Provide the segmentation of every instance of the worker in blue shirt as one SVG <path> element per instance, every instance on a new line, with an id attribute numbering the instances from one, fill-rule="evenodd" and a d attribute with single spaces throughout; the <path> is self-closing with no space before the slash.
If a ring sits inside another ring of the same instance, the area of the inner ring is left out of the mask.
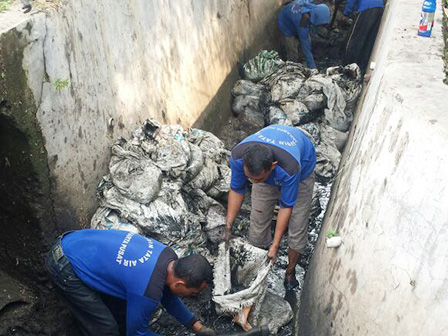
<path id="1" fill-rule="evenodd" d="M 295 275 L 295 267 L 307 244 L 308 224 L 315 178 L 314 173 L 316 162 L 316 156 L 313 144 L 303 132 L 297 128 L 283 125 L 271 125 L 246 138 L 232 149 L 230 161 L 231 173 L 231 189 L 228 196 L 228 205 L 224 238 L 228 241 L 233 223 L 241 207 L 247 187 L 247 181 L 252 182 L 251 203 L 252 207 L 248 235 L 249 242 L 253 245 L 262 248 L 268 249 L 268 257 L 275 260 L 283 234 L 288 228 L 288 264 L 285 277 L 284 286 L 289 290 L 299 285 Z M 274 237 L 271 234 L 271 226 L 274 208 L 280 199 L 280 209 L 278 213 Z"/>
<path id="2" fill-rule="evenodd" d="M 347 0 L 343 13 L 345 20 L 356 8 L 358 13 L 346 46 L 344 64 L 357 63 L 361 70 L 362 75 L 366 72 L 370 55 L 373 49 L 383 14 L 385 0 Z"/>
<path id="3" fill-rule="evenodd" d="M 126 336 L 158 336 L 147 329 L 152 315 L 160 303 L 181 323 L 190 328 L 198 335 L 215 335 L 214 331 L 202 325 L 184 305 L 180 298 L 199 294 L 207 285 L 212 283 L 213 274 L 211 266 L 203 256 L 196 254 L 179 259 L 172 249 L 155 240 L 130 232 L 115 230 L 81 230 L 68 233 L 58 238 L 51 248 L 46 260 L 46 265 L 52 279 L 66 300 L 68 307 L 78 321 L 83 335 L 119 335 L 118 323 L 113 314 L 101 297 L 100 293 L 126 301 Z"/>
<path id="4" fill-rule="evenodd" d="M 311 45 L 309 37 L 310 26 L 328 25 L 330 18 L 330 9 L 324 4 L 314 5 L 311 0 L 297 0 L 286 4 L 282 9 L 278 17 L 278 27 L 285 36 L 284 41 L 287 55 L 287 59 L 298 63 L 298 50 L 297 41 L 299 41 L 302 53 L 309 68 L 313 69 L 316 68 L 315 62 L 311 50 Z"/>

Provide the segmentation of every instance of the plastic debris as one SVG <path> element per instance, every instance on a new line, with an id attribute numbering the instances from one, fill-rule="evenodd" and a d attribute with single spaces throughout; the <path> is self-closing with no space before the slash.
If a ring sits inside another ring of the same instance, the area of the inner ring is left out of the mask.
<path id="1" fill-rule="evenodd" d="M 270 51 L 262 50 L 259 54 L 252 59 L 243 66 L 244 74 L 245 79 L 248 79 L 254 82 L 256 82 L 269 75 L 275 72 L 280 66 L 284 64 L 284 61 L 280 59 L 278 52 L 274 51 Z"/>
<path id="2" fill-rule="evenodd" d="M 342 237 L 340 236 L 333 236 L 335 237 L 326 238 L 326 244 L 327 248 L 335 248 L 340 246 L 342 242 Z"/>

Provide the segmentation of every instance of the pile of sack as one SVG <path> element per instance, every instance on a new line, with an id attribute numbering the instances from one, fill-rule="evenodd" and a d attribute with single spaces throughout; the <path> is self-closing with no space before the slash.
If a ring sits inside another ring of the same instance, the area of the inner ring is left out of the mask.
<path id="1" fill-rule="evenodd" d="M 252 326 L 268 324 L 273 333 L 292 319 L 291 309 L 284 299 L 267 291 L 267 276 L 271 267 L 266 261 L 266 251 L 250 246 L 248 242 L 240 238 L 232 239 L 230 248 L 219 245 L 226 214 L 223 204 L 230 187 L 229 153 L 221 140 L 211 133 L 194 128 L 186 130 L 180 125 L 163 125 L 154 120 L 146 120 L 142 127 L 134 131 L 128 140 L 121 138 L 114 143 L 109 168 L 109 174 L 103 177 L 97 189 L 99 207 L 91 221 L 92 228 L 128 230 L 151 237 L 173 248 L 180 257 L 193 253 L 202 253 L 215 267 L 215 286 L 213 299 L 218 314 L 231 314 L 244 330 L 249 330 Z M 316 173 L 321 180 L 329 180 L 335 175 L 348 134 L 356 102 L 361 90 L 359 67 L 354 64 L 343 67 L 328 68 L 325 74 L 320 74 L 299 64 L 281 61 L 276 52 L 263 51 L 244 66 L 245 79 L 238 80 L 232 90 L 234 98 L 232 109 L 238 120 L 235 130 L 243 138 L 270 124 L 283 124 L 299 127 L 310 137 L 316 146 L 317 158 Z M 313 200 L 313 208 L 320 209 L 317 193 Z M 212 246 L 220 252 L 213 255 L 210 250 Z"/>
<path id="2" fill-rule="evenodd" d="M 230 182 L 229 153 L 219 139 L 211 133 L 197 129 L 184 130 L 181 125 L 162 125 L 154 120 L 146 120 L 143 126 L 132 133 L 132 138 L 128 140 L 121 138 L 112 146 L 112 154 L 109 166 L 109 174 L 104 176 L 97 189 L 97 195 L 99 206 L 91 221 L 92 228 L 105 229 L 119 229 L 141 233 L 158 240 L 172 247 L 180 257 L 195 252 L 207 254 L 206 241 L 219 242 L 221 235 L 221 227 L 225 222 L 226 210 L 218 200 L 223 199 L 229 190 Z"/>
<path id="3" fill-rule="evenodd" d="M 292 316 L 291 308 L 283 299 L 267 292 L 266 278 L 271 264 L 267 262 L 266 251 L 253 247 L 245 240 L 241 238 L 232 239 L 230 249 L 223 250 L 224 242 L 219 246 L 219 253 L 212 254 L 209 248 L 213 246 L 218 247 L 225 222 L 226 210 L 222 204 L 230 188 L 229 152 L 218 138 L 211 133 L 196 128 L 185 130 L 179 125 L 163 125 L 154 120 L 146 120 L 142 127 L 132 132 L 132 137 L 128 140 L 121 138 L 114 143 L 109 167 L 109 174 L 103 177 L 97 189 L 97 195 L 99 206 L 91 221 L 91 227 L 98 229 L 116 229 L 134 232 L 156 239 L 173 248 L 180 257 L 194 253 L 202 253 L 215 267 L 215 283 L 214 298 L 218 314 L 228 314 L 234 316 L 240 325 L 246 330 L 261 323 L 267 325 L 274 331 L 290 321 Z M 268 310 L 273 307 L 281 314 L 274 318 Z M 237 277 L 231 281 L 232 273 Z M 260 268 L 262 258 L 264 267 Z"/>
<path id="4" fill-rule="evenodd" d="M 342 151 L 348 138 L 348 134 L 357 100 L 361 91 L 361 74 L 359 68 L 356 64 L 328 68 L 323 75 L 298 63 L 278 61 L 273 51 L 268 54 L 263 50 L 259 55 L 244 66 L 245 79 L 238 80 L 232 90 L 233 100 L 232 109 L 238 121 L 234 124 L 236 129 L 246 130 L 247 136 L 268 125 L 275 124 L 283 124 L 299 127 L 307 133 L 315 144 L 317 153 L 317 162 L 316 173 L 321 179 L 328 180 L 334 176 L 339 165 Z"/>

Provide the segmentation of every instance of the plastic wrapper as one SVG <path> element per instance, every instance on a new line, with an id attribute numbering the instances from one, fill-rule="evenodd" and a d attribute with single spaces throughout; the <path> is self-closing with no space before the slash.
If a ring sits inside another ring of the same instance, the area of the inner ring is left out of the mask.
<path id="1" fill-rule="evenodd" d="M 244 78 L 252 81 L 256 82 L 269 75 L 275 72 L 278 68 L 284 64 L 284 60 L 283 62 L 276 51 L 271 51 L 261 50 L 259 54 L 247 62 L 243 67 L 244 74 Z"/>

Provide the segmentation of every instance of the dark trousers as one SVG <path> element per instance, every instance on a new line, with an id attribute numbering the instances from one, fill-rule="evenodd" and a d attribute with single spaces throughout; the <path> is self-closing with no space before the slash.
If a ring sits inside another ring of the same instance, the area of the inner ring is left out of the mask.
<path id="1" fill-rule="evenodd" d="M 100 293 L 93 290 L 85 285 L 75 273 L 68 259 L 63 253 L 60 243 L 61 237 L 55 241 L 46 258 L 46 266 L 52 280 L 62 294 L 69 309 L 79 323 L 80 329 L 83 335 L 90 336 L 96 336 L 100 335 L 109 336 L 120 336 L 119 328 L 116 319 L 109 308 L 105 303 Z"/>
<path id="2" fill-rule="evenodd" d="M 362 75 L 366 72 L 370 55 L 372 51 L 380 25 L 383 12 L 383 8 L 371 8 L 358 14 L 348 41 L 346 47 L 344 63 L 346 64 L 357 63 L 361 70 Z"/>

